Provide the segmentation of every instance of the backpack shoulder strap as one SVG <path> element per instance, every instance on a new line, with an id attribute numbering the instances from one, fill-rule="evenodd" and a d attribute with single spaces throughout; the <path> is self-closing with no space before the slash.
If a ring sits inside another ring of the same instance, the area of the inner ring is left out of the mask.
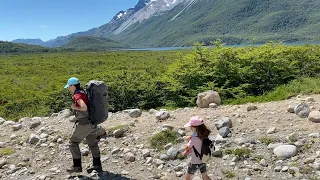
<path id="1" fill-rule="evenodd" d="M 193 145 L 192 147 L 197 158 L 198 156 L 201 160 L 202 158 L 202 156 L 201 155 Z"/>

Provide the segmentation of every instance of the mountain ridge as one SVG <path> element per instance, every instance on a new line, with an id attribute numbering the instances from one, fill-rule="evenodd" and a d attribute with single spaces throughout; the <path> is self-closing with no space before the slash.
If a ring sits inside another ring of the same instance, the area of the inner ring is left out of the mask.
<path id="1" fill-rule="evenodd" d="M 44 46 L 51 47 L 57 47 L 62 46 L 77 36 L 83 36 L 104 37 L 135 47 L 187 46 L 189 46 L 198 40 L 207 44 L 217 39 L 222 39 L 226 44 L 255 43 L 264 43 L 273 40 L 277 40 L 287 42 L 294 42 L 301 41 L 305 42 L 320 41 L 320 13 L 316 10 L 320 8 L 320 2 L 313 0 L 306 1 L 290 0 L 277 1 L 273 0 L 264 1 L 246 0 L 231 0 L 227 2 L 219 0 L 140 0 L 135 7 L 120 11 L 107 24 L 85 31 L 71 34 L 67 36 L 61 36 L 50 41 L 44 42 Z"/>

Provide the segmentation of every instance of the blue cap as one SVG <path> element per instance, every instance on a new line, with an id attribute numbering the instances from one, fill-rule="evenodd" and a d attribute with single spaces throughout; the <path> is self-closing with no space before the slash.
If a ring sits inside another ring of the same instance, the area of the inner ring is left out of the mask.
<path id="1" fill-rule="evenodd" d="M 79 84 L 79 80 L 77 78 L 73 77 L 72 77 L 68 80 L 67 85 L 63 88 L 68 88 L 69 86 Z"/>

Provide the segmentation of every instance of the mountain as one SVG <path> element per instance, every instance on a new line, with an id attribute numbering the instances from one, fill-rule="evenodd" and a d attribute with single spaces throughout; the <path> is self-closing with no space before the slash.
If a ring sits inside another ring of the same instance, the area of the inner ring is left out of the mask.
<path id="1" fill-rule="evenodd" d="M 53 47 L 58 47 L 65 44 L 74 38 L 80 36 L 105 37 L 135 47 L 185 46 L 192 45 L 195 41 L 200 41 L 207 44 L 219 38 L 228 44 L 249 43 L 253 42 L 258 43 L 263 43 L 272 40 L 278 40 L 286 42 L 296 42 L 301 41 L 305 42 L 320 41 L 320 1 L 316 0 L 284 0 L 280 1 L 272 0 L 266 0 L 262 1 L 256 0 L 139 0 L 135 7 L 119 12 L 112 18 L 110 22 L 101 26 L 84 32 L 76 33 L 66 36 L 62 36 L 44 43 L 44 46 Z"/>
<path id="2" fill-rule="evenodd" d="M 30 45 L 19 43 L 15 43 L 3 41 L 0 41 L 0 54 L 7 53 L 34 53 L 47 52 L 51 51 L 51 49 L 36 45 Z"/>
<path id="3" fill-rule="evenodd" d="M 84 36 L 80 36 L 73 39 L 66 44 L 61 47 L 77 50 L 99 50 L 114 49 L 125 48 L 129 48 L 129 46 L 127 46 L 109 39 L 101 37 L 94 37 Z"/>
<path id="4" fill-rule="evenodd" d="M 11 41 L 14 43 L 21 43 L 33 45 L 44 45 L 44 42 L 40 39 L 18 39 Z"/>

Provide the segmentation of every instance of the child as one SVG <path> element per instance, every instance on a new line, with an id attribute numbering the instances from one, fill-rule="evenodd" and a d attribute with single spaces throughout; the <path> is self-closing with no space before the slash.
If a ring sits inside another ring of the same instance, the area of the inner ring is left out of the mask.
<path id="1" fill-rule="evenodd" d="M 207 172 L 206 163 L 203 163 L 203 162 L 199 156 L 194 152 L 196 151 L 201 153 L 202 144 L 203 140 L 207 138 L 211 132 L 204 124 L 203 119 L 197 116 L 193 116 L 185 126 L 186 127 L 190 127 L 192 132 L 192 136 L 187 136 L 186 139 L 188 143 L 185 150 L 182 154 L 183 156 L 190 155 L 191 153 L 191 158 L 190 162 L 188 166 L 187 172 L 185 176 L 186 180 L 190 180 L 193 174 L 194 175 L 198 169 L 199 170 L 200 170 L 202 177 L 203 180 L 210 180 L 210 178 L 207 174 Z"/>

